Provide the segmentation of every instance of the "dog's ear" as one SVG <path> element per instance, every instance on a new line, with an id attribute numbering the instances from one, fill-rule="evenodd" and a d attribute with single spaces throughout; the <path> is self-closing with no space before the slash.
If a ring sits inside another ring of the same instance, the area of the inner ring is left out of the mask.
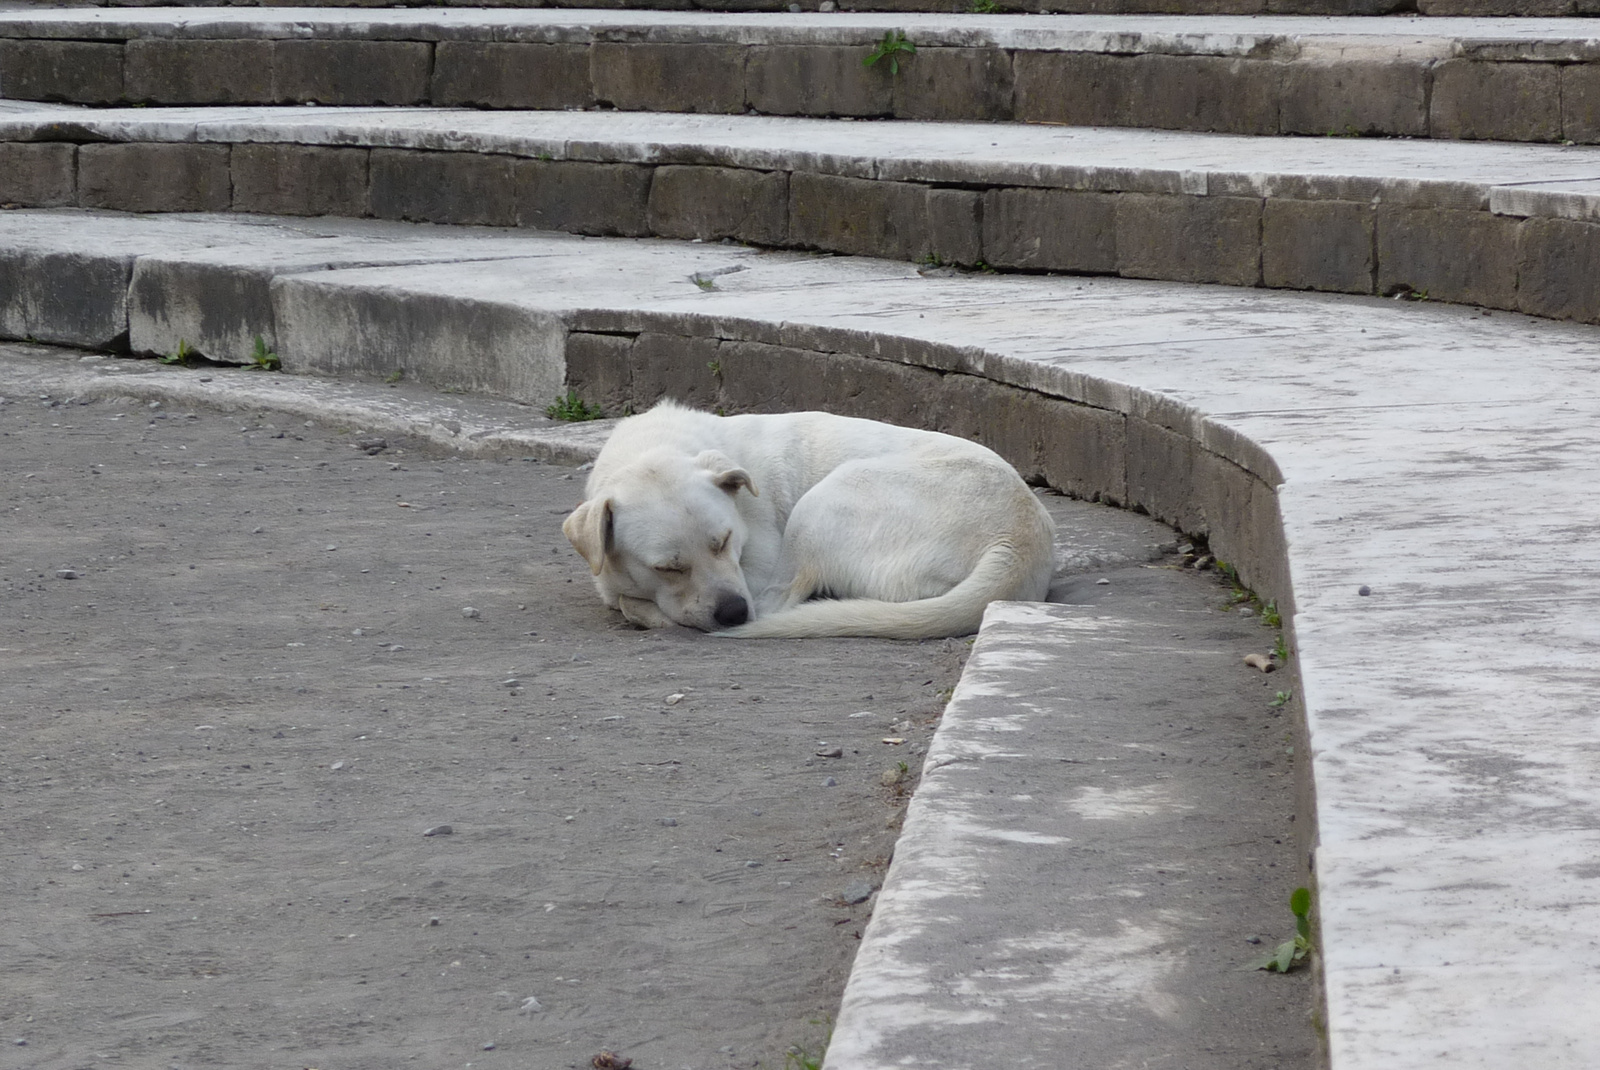
<path id="1" fill-rule="evenodd" d="M 738 466 L 724 454 L 714 450 L 707 450 L 697 456 L 696 463 L 710 472 L 712 480 L 719 488 L 734 496 L 741 487 L 745 488 L 754 496 L 759 496 L 759 492 L 755 486 L 748 472 Z"/>
<path id="2" fill-rule="evenodd" d="M 588 564 L 593 574 L 598 575 L 606 557 L 614 548 L 614 518 L 611 498 L 587 500 L 567 517 L 562 526 L 563 533 Z"/>

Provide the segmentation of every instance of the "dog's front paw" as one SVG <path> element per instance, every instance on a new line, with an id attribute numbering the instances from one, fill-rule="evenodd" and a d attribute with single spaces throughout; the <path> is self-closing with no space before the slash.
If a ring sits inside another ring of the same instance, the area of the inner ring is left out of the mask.
<path id="1" fill-rule="evenodd" d="M 618 601 L 618 607 L 626 620 L 637 627 L 645 629 L 653 629 L 671 627 L 676 623 L 666 616 L 654 602 L 622 596 Z"/>

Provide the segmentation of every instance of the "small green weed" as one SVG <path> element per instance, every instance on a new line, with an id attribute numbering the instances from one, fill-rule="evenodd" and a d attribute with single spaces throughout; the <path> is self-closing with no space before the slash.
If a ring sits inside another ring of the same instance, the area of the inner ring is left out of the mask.
<path id="1" fill-rule="evenodd" d="M 891 75 L 898 75 L 900 54 L 914 54 L 916 50 L 914 44 L 909 41 L 903 30 L 892 30 L 885 33 L 883 39 L 877 43 L 871 53 L 862 60 L 863 66 L 871 67 L 881 60 L 887 59 Z"/>
<path id="2" fill-rule="evenodd" d="M 385 382 L 392 385 L 400 383 L 405 378 L 405 373 L 403 368 L 396 368 L 385 378 Z"/>
<path id="3" fill-rule="evenodd" d="M 1274 698 L 1269 702 L 1269 706 L 1273 708 L 1280 708 L 1293 699 L 1293 690 L 1281 690 L 1276 692 Z"/>
<path id="4" fill-rule="evenodd" d="M 254 339 L 254 348 L 250 367 L 254 370 L 271 371 L 281 371 L 281 361 L 277 354 L 266 347 L 263 336 L 258 334 Z"/>
<path id="5" fill-rule="evenodd" d="M 1274 601 L 1265 604 L 1262 608 L 1262 621 L 1268 627 L 1276 629 L 1282 627 L 1282 619 Z"/>
<path id="6" fill-rule="evenodd" d="M 1281 973 L 1286 973 L 1303 961 L 1312 949 L 1309 915 L 1311 904 L 1311 894 L 1308 888 L 1300 887 L 1293 892 L 1289 901 L 1290 908 L 1296 919 L 1296 937 L 1280 944 L 1273 951 L 1249 963 L 1245 968 L 1251 970 L 1270 970 Z"/>
<path id="7" fill-rule="evenodd" d="M 707 361 L 707 367 L 714 377 L 720 378 L 722 375 L 722 367 L 720 361 L 717 360 Z"/>
<path id="8" fill-rule="evenodd" d="M 563 397 L 559 397 L 545 410 L 548 417 L 555 420 L 566 422 L 581 422 L 600 419 L 603 414 L 600 407 L 587 405 L 574 391 L 570 391 Z"/>
<path id="9" fill-rule="evenodd" d="M 785 1052 L 784 1070 L 821 1070 L 826 1050 L 832 1036 L 833 1022 L 831 1018 L 819 1018 L 810 1020 L 809 1024 L 813 1026 L 826 1026 L 826 1033 L 818 1045 L 810 1043 L 793 1045 Z"/>
<path id="10" fill-rule="evenodd" d="M 997 0 L 972 0 L 969 9 L 969 13 L 980 14 L 991 14 L 996 13 L 1000 10 L 1000 6 Z"/>
<path id="11" fill-rule="evenodd" d="M 195 353 L 192 347 L 184 339 L 180 338 L 175 352 L 156 358 L 159 363 L 170 365 L 188 366 Z"/>
<path id="12" fill-rule="evenodd" d="M 1284 635 L 1280 632 L 1276 638 L 1272 652 L 1273 658 L 1280 664 L 1286 663 L 1290 655 Z"/>
<path id="13" fill-rule="evenodd" d="M 698 272 L 689 276 L 690 281 L 694 283 L 698 288 L 704 292 L 710 292 L 718 290 L 714 277 L 702 275 Z"/>

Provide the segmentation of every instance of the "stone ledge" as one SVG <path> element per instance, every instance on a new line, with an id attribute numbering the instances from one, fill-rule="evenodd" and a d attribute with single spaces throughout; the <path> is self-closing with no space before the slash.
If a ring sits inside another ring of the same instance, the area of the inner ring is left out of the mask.
<path id="1" fill-rule="evenodd" d="M 96 104 L 426 104 L 496 108 L 620 108 L 626 110 L 1036 122 L 1256 134 L 1357 135 L 1600 143 L 1600 48 L 1584 20 L 1536 19 L 1510 28 L 1496 20 L 1084 16 L 796 15 L 743 16 L 596 11 L 436 12 L 223 10 L 173 19 L 157 11 L 117 13 L 81 11 L 0 12 L 0 91 L 10 98 Z M 906 32 L 918 51 L 898 57 L 900 74 L 861 63 L 889 31 Z"/>
<path id="2" fill-rule="evenodd" d="M 1600 150 L 1406 141 L 1289 140 L 1088 128 L 903 123 L 866 125 L 799 119 L 607 113 L 323 110 L 255 108 L 93 111 L 56 106 L 11 105 L 0 111 L 0 202 L 144 211 L 263 210 L 308 215 L 328 213 L 451 224 L 536 227 L 590 235 L 698 238 L 968 266 L 1419 297 L 1600 323 L 1600 279 L 1561 270 L 1563 262 L 1600 258 Z"/>
<path id="3" fill-rule="evenodd" d="M 1600 807 L 1589 760 L 1600 648 L 1589 548 L 1572 534 L 1600 525 L 1600 402 L 1582 388 L 1600 355 L 1600 340 L 1590 328 L 1440 306 L 1106 279 L 922 275 L 905 265 L 696 245 L 332 220 L 19 211 L 0 214 L 0 276 L 0 333 L 93 343 L 120 325 L 134 348 L 170 348 L 179 336 L 218 346 L 237 335 L 228 322 L 267 328 L 288 369 L 380 377 L 404 354 L 406 379 L 494 391 L 564 389 L 576 376 L 641 405 L 668 389 L 757 409 L 816 405 L 983 433 L 1018 464 L 1211 533 L 1212 545 L 1283 609 L 1300 678 L 1316 798 L 1316 873 L 1332 1070 L 1409 1070 L 1470 1057 L 1482 1066 L 1591 1067 L 1600 1043 L 1573 1007 L 1600 999 L 1600 894 L 1592 858 Z M 877 1070 L 869 986 L 853 985 L 829 1061 L 834 1070 Z M 892 879 L 882 896 L 882 923 L 933 922 L 910 883 Z M 959 706 L 929 763 L 982 758 L 957 736 Z M 399 310 L 426 299 L 430 332 L 419 347 Z M 332 327 L 355 318 L 370 328 L 344 340 Z M 1040 1059 L 1058 1056 L 1056 1036 L 1039 1037 Z M 1012 675 L 1023 661 L 1016 654 L 988 664 Z M 882 949 L 876 920 L 866 947 Z"/>

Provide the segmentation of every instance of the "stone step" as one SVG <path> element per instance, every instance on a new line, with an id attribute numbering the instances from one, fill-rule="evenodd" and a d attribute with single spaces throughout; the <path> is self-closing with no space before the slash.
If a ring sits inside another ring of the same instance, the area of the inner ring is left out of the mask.
<path id="1" fill-rule="evenodd" d="M 66 10 L 0 12 L 0 90 L 7 98 L 78 103 L 404 105 L 530 109 L 610 108 L 646 111 L 1028 122 L 1217 132 L 1600 143 L 1600 37 L 1588 20 L 1267 17 L 879 15 L 736 15 L 705 12 L 221 9 L 186 12 Z M 915 47 L 864 65 L 888 34 L 900 34 Z"/>
<path id="2" fill-rule="evenodd" d="M 1596 569 L 1584 534 L 1600 526 L 1600 334 L 1588 327 L 1441 305 L 1124 280 L 923 273 L 905 264 L 714 245 L 344 220 L 18 210 L 0 215 L 0 334 L 92 343 L 120 333 L 144 349 L 262 332 L 292 371 L 403 379 L 542 402 L 565 387 L 637 408 L 668 392 L 737 411 L 820 407 L 946 429 L 990 443 L 1034 479 L 1143 509 L 1188 531 L 1201 531 L 1283 615 L 1307 729 L 1295 746 L 1316 822 L 1297 820 L 1313 852 L 1329 1056 L 1332 1070 L 1401 1070 L 1442 1065 L 1588 1067 L 1600 1062 L 1600 1041 L 1579 1009 L 1600 1000 L 1599 772 L 1591 739 L 1600 650 Z M 905 926 L 944 931 L 963 901 L 925 883 L 941 843 L 981 857 L 981 828 L 1006 829 L 1008 797 L 959 800 L 930 794 L 865 942 L 828 1064 L 832 1070 L 932 1065 L 903 1027 L 906 991 L 882 985 L 897 956 L 914 961 L 944 1017 L 993 1015 L 1003 996 L 1012 1036 L 1054 1051 L 1060 1036 L 1032 1012 L 1045 989 L 962 982 L 971 962 L 924 958 Z M 1063 621 L 1024 621 L 1010 614 L 1001 646 L 986 646 L 930 765 L 931 784 L 967 773 L 945 765 L 1032 745 L 1027 704 L 993 705 L 1063 658 Z M 1036 942 L 1034 963 L 1055 962 L 1049 981 L 1079 993 L 1123 979 L 1132 963 L 1079 954 L 1065 940 Z M 209 371 L 173 372 L 225 397 Z M 1033 920 L 1045 932 L 1072 928 L 1049 915 Z M 992 880 L 1021 875 L 996 863 Z"/>
<path id="3" fill-rule="evenodd" d="M 384 0 L 298 0 L 293 6 L 308 8 L 357 8 L 361 9 L 414 8 L 566 9 L 579 8 L 730 12 L 911 12 L 1017 14 L 1057 13 L 1078 14 L 1190 14 L 1375 16 L 1418 14 L 1431 17 L 1567 17 L 1597 14 L 1595 0 L 1186 0 L 1180 3 L 1173 0 L 844 0 L 660 0 L 612 0 L 598 4 L 592 0 L 406 0 L 397 4 Z M 69 0 L 64 6 L 122 9 L 157 6 L 156 0 Z M 259 0 L 163 0 L 159 7 L 256 7 Z M 2 0 L 0 7 L 29 7 L 29 0 Z"/>
<path id="4" fill-rule="evenodd" d="M 236 108 L 107 110 L 13 103 L 0 106 L 0 201 L 16 205 L 63 205 L 141 211 L 246 211 L 402 219 L 452 224 L 519 225 L 592 234 L 718 240 L 1004 270 L 1063 272 L 1417 297 L 1600 323 L 1600 149 L 1405 140 L 1283 139 L 1012 124 L 860 123 L 770 117 L 408 109 Z"/>

